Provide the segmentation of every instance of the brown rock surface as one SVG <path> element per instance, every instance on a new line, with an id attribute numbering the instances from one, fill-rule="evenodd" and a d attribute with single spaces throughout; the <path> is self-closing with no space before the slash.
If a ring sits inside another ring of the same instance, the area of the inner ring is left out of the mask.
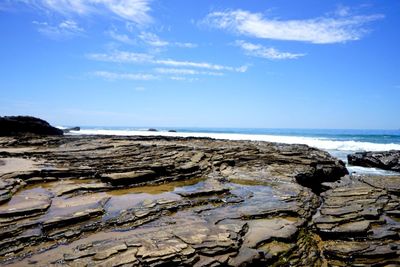
<path id="1" fill-rule="evenodd" d="M 323 255 L 330 265 L 335 266 L 364 265 L 369 266 L 384 266 L 392 264 L 396 266 L 400 264 L 400 223 L 398 211 L 400 207 L 399 192 L 400 176 L 380 176 L 352 177 L 346 176 L 339 182 L 332 184 L 332 188 L 322 194 L 323 203 L 319 211 L 312 219 L 317 232 L 322 238 Z"/>
<path id="2" fill-rule="evenodd" d="M 60 137 L 0 137 L 0 162 L 6 162 L 11 159 L 23 159 L 33 163 L 27 168 L 2 172 L 0 167 L 0 265 L 21 266 L 33 265 L 42 266 L 234 266 L 257 264 L 265 265 L 322 266 L 328 264 L 343 266 L 350 264 L 373 264 L 384 258 L 386 264 L 398 264 L 398 245 L 399 189 L 396 176 L 385 181 L 371 177 L 345 177 L 335 182 L 347 173 L 343 163 L 324 152 L 302 145 L 287 145 L 262 142 L 229 141 L 193 138 L 137 137 L 64 136 Z M 321 194 L 321 199 L 317 194 L 329 186 L 329 190 Z"/>

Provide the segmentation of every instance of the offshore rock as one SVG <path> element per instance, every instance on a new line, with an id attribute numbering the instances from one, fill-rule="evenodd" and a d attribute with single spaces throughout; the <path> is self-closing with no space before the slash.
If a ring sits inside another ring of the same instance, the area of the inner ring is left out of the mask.
<path id="1" fill-rule="evenodd" d="M 348 155 L 348 160 L 349 164 L 356 166 L 371 167 L 400 172 L 400 150 L 390 150 L 392 151 L 372 152 L 359 152 L 352 154 Z"/>
<path id="2" fill-rule="evenodd" d="M 397 192 L 396 183 L 376 183 L 372 186 L 371 200 L 360 207 L 355 203 L 353 207 L 329 206 L 321 210 L 325 215 L 363 213 L 354 222 L 350 220 L 333 224 L 332 228 L 322 225 L 331 223 L 325 218 L 311 220 L 321 204 L 321 198 L 312 191 L 321 192 L 322 186 L 340 179 L 347 171 L 342 162 L 319 150 L 302 145 L 289 145 L 261 142 L 215 140 L 203 138 L 89 136 L 30 137 L 2 137 L 0 140 L 0 238 L 0 264 L 6 266 L 148 266 L 239 266 L 255 264 L 267 265 L 318 266 L 331 259 L 330 255 L 343 255 L 344 248 L 339 252 L 332 252 L 328 243 L 321 247 L 321 238 L 344 234 L 352 238 L 369 232 L 384 208 L 389 216 L 395 218 L 398 201 L 394 198 L 386 198 L 386 191 Z M 388 245 L 393 241 L 397 230 L 377 230 L 376 235 Z M 374 243 L 369 244 L 386 256 L 394 256 L 386 251 L 387 247 Z"/>
<path id="3" fill-rule="evenodd" d="M 72 131 L 79 131 L 82 129 L 79 127 L 74 127 L 70 128 L 62 129 L 63 133 L 70 133 Z"/>
<path id="4" fill-rule="evenodd" d="M 43 135 L 63 135 L 63 131 L 57 128 L 53 127 L 47 122 L 38 118 L 27 116 L 6 116 L 4 117 L 0 117 L 0 136 L 9 136 L 30 134 Z"/>

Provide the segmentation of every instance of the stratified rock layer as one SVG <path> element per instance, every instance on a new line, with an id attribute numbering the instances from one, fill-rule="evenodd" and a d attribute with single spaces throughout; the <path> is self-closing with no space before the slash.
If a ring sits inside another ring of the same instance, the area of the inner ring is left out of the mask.
<path id="1" fill-rule="evenodd" d="M 349 164 L 357 166 L 372 167 L 388 170 L 400 172 L 400 150 L 390 150 L 392 151 L 370 152 L 359 152 L 352 154 L 348 155 L 348 160 Z"/>
<path id="2" fill-rule="evenodd" d="M 385 258 L 385 263 L 398 264 L 398 185 L 397 180 L 377 180 L 370 177 L 347 177 L 335 183 L 347 173 L 343 163 L 324 152 L 302 145 L 287 145 L 262 142 L 230 141 L 190 138 L 136 137 L 65 136 L 36 138 L 28 137 L 0 138 L 0 264 L 14 266 L 36 265 L 41 266 L 233 266 L 257 265 L 323 266 L 329 263 L 339 265 L 373 263 Z M 324 188 L 331 188 L 320 196 L 315 195 Z"/>
<path id="3" fill-rule="evenodd" d="M 400 266 L 400 241 L 399 237 L 400 229 L 400 215 L 399 211 L 400 205 L 400 176 L 382 176 L 350 177 L 346 176 L 336 183 L 331 184 L 332 189 L 322 193 L 322 206 L 312 220 L 317 233 L 322 239 L 321 245 L 324 257 L 331 266 Z"/>

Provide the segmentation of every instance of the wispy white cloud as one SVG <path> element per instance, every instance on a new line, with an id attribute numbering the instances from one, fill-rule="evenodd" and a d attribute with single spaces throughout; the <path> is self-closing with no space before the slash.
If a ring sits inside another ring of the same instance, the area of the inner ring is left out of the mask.
<path id="1" fill-rule="evenodd" d="M 199 68 L 220 71 L 243 72 L 247 72 L 248 66 L 244 65 L 239 67 L 235 67 L 216 64 L 205 62 L 182 61 L 178 60 L 170 59 L 158 59 L 151 55 L 150 54 L 121 51 L 116 51 L 107 54 L 105 53 L 101 53 L 89 54 L 86 56 L 90 59 L 100 61 L 122 63 L 145 63 L 159 65 L 174 67 L 191 68 Z"/>
<path id="2" fill-rule="evenodd" d="M 180 69 L 174 68 L 156 68 L 155 71 L 162 74 L 166 74 L 185 75 L 203 75 L 218 76 L 222 76 L 225 74 L 221 72 L 204 71 L 202 71 L 191 69 L 184 69 L 178 68 Z"/>
<path id="3" fill-rule="evenodd" d="M 112 14 L 121 19 L 133 22 L 139 25 L 145 25 L 150 23 L 154 20 L 149 14 L 151 10 L 150 5 L 151 0 L 128 0 L 124 1 L 118 0 L 16 0 L 16 2 L 25 3 L 32 6 L 59 13 L 65 15 L 78 15 L 101 14 L 105 14 L 107 15 Z"/>
<path id="4" fill-rule="evenodd" d="M 46 22 L 41 22 L 35 21 L 31 22 L 36 25 L 38 29 L 39 32 L 53 39 L 61 39 L 84 33 L 84 29 L 79 26 L 78 23 L 72 20 L 65 20 L 57 24 L 53 25 L 52 25 Z"/>
<path id="5" fill-rule="evenodd" d="M 248 68 L 247 66 L 235 67 L 221 65 L 204 62 L 181 61 L 170 59 L 158 59 L 153 61 L 156 64 L 169 66 L 178 67 L 188 67 L 201 68 L 220 71 L 245 72 L 246 72 Z"/>
<path id="6" fill-rule="evenodd" d="M 253 13 L 242 10 L 229 10 L 227 11 L 213 12 L 207 15 L 202 22 L 209 26 L 234 32 L 240 34 L 260 38 L 280 40 L 303 41 L 318 44 L 337 43 L 341 43 L 349 41 L 359 40 L 367 31 L 363 26 L 370 22 L 382 19 L 384 16 L 380 14 L 352 16 L 347 16 L 345 9 L 339 12 L 344 16 L 334 17 L 319 17 L 310 19 L 298 20 L 281 20 L 268 18 L 259 13 Z"/>
<path id="7" fill-rule="evenodd" d="M 127 44 L 135 44 L 135 40 L 131 39 L 127 34 L 123 34 L 119 33 L 114 29 L 108 31 L 105 33 L 113 39 L 119 42 Z"/>
<path id="8" fill-rule="evenodd" d="M 136 80 L 145 81 L 158 79 L 158 77 L 152 74 L 136 73 L 121 73 L 105 71 L 97 71 L 90 73 L 94 76 L 103 78 L 107 80 L 113 81 L 114 80 Z"/>
<path id="9" fill-rule="evenodd" d="M 123 63 L 147 63 L 152 62 L 154 57 L 151 55 L 143 53 L 128 52 L 124 51 L 118 51 L 118 50 L 111 53 L 105 54 L 107 53 L 97 53 L 89 54 L 86 56 L 90 59 L 98 61 L 110 62 Z"/>
<path id="10" fill-rule="evenodd" d="M 139 35 L 139 37 L 142 41 L 151 46 L 159 47 L 163 47 L 169 45 L 169 42 L 162 40 L 156 34 L 149 32 L 141 32 Z"/>
<path id="11" fill-rule="evenodd" d="M 192 43 L 188 42 L 170 42 L 162 39 L 157 35 L 153 33 L 149 32 L 142 31 L 139 35 L 139 38 L 145 43 L 151 46 L 157 47 L 161 47 L 172 46 L 183 48 L 193 48 L 197 47 L 197 44 Z"/>
<path id="12" fill-rule="evenodd" d="M 142 25 L 149 23 L 153 20 L 148 13 L 149 13 L 151 9 L 149 5 L 150 0 L 131 0 L 127 1 L 115 0 L 90 0 L 93 2 L 103 2 L 106 8 L 107 8 L 113 12 L 117 15 L 123 18 L 137 23 Z"/>
<path id="13" fill-rule="evenodd" d="M 186 42 L 174 42 L 173 44 L 178 47 L 185 48 L 194 48 L 198 47 L 198 45 L 194 43 Z"/>
<path id="14" fill-rule="evenodd" d="M 92 76 L 101 78 L 108 81 L 128 80 L 131 81 L 139 81 L 143 82 L 146 81 L 159 80 L 163 80 L 168 79 L 166 80 L 180 81 L 193 82 L 199 80 L 199 78 L 195 76 L 187 76 L 186 77 L 187 73 L 171 72 L 165 71 L 167 72 L 162 71 L 157 75 L 150 73 L 133 73 L 121 72 L 99 71 L 96 71 L 89 73 Z M 144 91 L 146 90 L 143 86 L 138 86 L 134 88 L 137 91 Z M 201 74 L 200 72 L 196 74 Z"/>
<path id="15" fill-rule="evenodd" d="M 179 81 L 183 81 L 192 82 L 197 81 L 200 79 L 198 78 L 194 78 L 190 77 L 190 78 L 182 76 L 173 76 L 169 77 L 170 80 Z"/>
<path id="16" fill-rule="evenodd" d="M 345 17 L 350 15 L 350 7 L 341 5 L 339 5 L 336 10 L 335 13 L 336 15 L 340 16 Z"/>
<path id="17" fill-rule="evenodd" d="M 283 52 L 271 47 L 265 47 L 259 44 L 255 44 L 243 41 L 244 40 L 237 40 L 234 44 L 238 46 L 243 50 L 244 50 L 246 55 L 252 56 L 275 60 L 292 59 L 296 59 L 305 55 L 305 54 L 296 53 L 284 52 Z"/>
<path id="18" fill-rule="evenodd" d="M 59 24 L 58 27 L 63 30 L 73 32 L 82 32 L 83 30 L 82 28 L 78 26 L 78 23 L 72 20 L 65 20 Z"/>

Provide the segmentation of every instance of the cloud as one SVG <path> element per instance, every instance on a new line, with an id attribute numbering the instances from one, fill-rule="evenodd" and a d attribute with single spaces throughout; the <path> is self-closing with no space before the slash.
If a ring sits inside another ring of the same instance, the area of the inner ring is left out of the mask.
<path id="1" fill-rule="evenodd" d="M 36 25 L 38 27 L 38 31 L 43 34 L 53 39 L 59 39 L 66 38 L 84 33 L 84 29 L 79 26 L 78 23 L 72 20 L 65 20 L 56 25 L 52 25 L 46 22 L 41 22 L 35 21 L 31 22 Z"/>
<path id="2" fill-rule="evenodd" d="M 141 40 L 149 45 L 157 47 L 163 47 L 169 45 L 169 42 L 165 41 L 160 39 L 156 34 L 148 32 L 142 32 L 138 35 Z"/>
<path id="3" fill-rule="evenodd" d="M 343 17 L 351 15 L 350 14 L 350 8 L 346 6 L 340 5 L 339 5 L 336 10 L 335 13 L 336 15 L 341 16 Z"/>
<path id="4" fill-rule="evenodd" d="M 139 53 L 122 51 L 115 51 L 108 54 L 102 53 L 88 54 L 87 57 L 92 60 L 109 62 L 122 63 L 145 63 L 159 65 L 174 67 L 182 67 L 199 68 L 220 71 L 242 72 L 246 72 L 248 68 L 246 65 L 238 67 L 227 66 L 205 62 L 201 62 L 183 61 L 171 59 L 158 59 L 151 55 L 143 53 Z"/>
<path id="5" fill-rule="evenodd" d="M 197 44 L 192 43 L 188 42 L 182 43 L 184 42 L 170 42 L 163 40 L 157 35 L 153 33 L 149 32 L 146 32 L 142 31 L 139 35 L 139 37 L 142 41 L 151 46 L 158 47 L 174 46 L 182 48 L 193 48 L 197 47 Z"/>
<path id="6" fill-rule="evenodd" d="M 192 82 L 197 81 L 200 79 L 198 78 L 191 78 L 180 76 L 173 76 L 169 77 L 171 79 L 169 80 L 179 81 L 183 81 Z"/>
<path id="7" fill-rule="evenodd" d="M 135 42 L 136 41 L 132 39 L 126 34 L 121 34 L 119 33 L 115 30 L 108 30 L 110 31 L 106 31 L 106 34 L 110 36 L 113 39 L 122 43 L 129 44 L 134 44 Z"/>
<path id="8" fill-rule="evenodd" d="M 80 28 L 76 22 L 71 20 L 66 20 L 62 22 L 61 22 L 58 27 L 63 30 L 73 32 L 82 32 L 83 30 L 84 29 Z"/>
<path id="9" fill-rule="evenodd" d="M 151 9 L 149 4 L 151 0 L 128 0 L 124 1 L 120 0 L 16 0 L 17 2 L 21 2 L 30 5 L 34 7 L 38 7 L 47 11 L 51 11 L 66 15 L 78 15 L 101 14 L 106 14 L 104 15 L 112 14 L 118 17 L 118 18 L 133 22 L 139 25 L 145 25 L 150 23 L 154 20 L 149 14 Z"/>
<path id="10" fill-rule="evenodd" d="M 309 42 L 317 44 L 340 43 L 350 41 L 359 40 L 367 31 L 363 26 L 370 22 L 381 19 L 385 16 L 379 14 L 364 16 L 348 16 L 345 10 L 338 12 L 344 16 L 336 17 L 319 17 L 310 19 L 298 20 L 282 20 L 266 18 L 261 13 L 253 13 L 242 10 L 230 10 L 226 11 L 209 13 L 202 22 L 211 27 L 231 31 L 235 33 L 258 38 L 281 40 Z"/>
<path id="11" fill-rule="evenodd" d="M 110 54 L 100 53 L 89 54 L 86 56 L 90 59 L 98 61 L 110 62 L 123 63 L 145 63 L 152 62 L 153 60 L 153 56 L 148 54 L 122 51 L 116 51 Z"/>
<path id="12" fill-rule="evenodd" d="M 167 59 L 163 60 L 161 59 L 160 59 L 152 61 L 156 64 L 169 66 L 178 67 L 188 67 L 201 68 L 220 71 L 224 71 L 224 70 L 228 71 L 237 72 L 246 72 L 247 70 L 247 66 L 236 67 L 226 66 L 215 64 L 204 62 L 179 61 L 171 59 Z"/>
<path id="13" fill-rule="evenodd" d="M 282 52 L 274 48 L 270 47 L 265 47 L 259 44 L 255 44 L 243 41 L 244 40 L 239 40 L 235 42 L 235 45 L 239 46 L 242 50 L 244 50 L 247 55 L 252 56 L 275 60 L 292 59 L 296 59 L 305 55 L 305 54 L 285 52 Z"/>
<path id="14" fill-rule="evenodd" d="M 198 47 L 198 45 L 193 43 L 187 42 L 184 43 L 180 42 L 175 42 L 174 45 L 178 47 L 185 48 L 194 48 Z"/>
<path id="15" fill-rule="evenodd" d="M 100 71 L 96 71 L 89 73 L 89 75 L 101 78 L 108 81 L 126 80 L 135 81 L 141 81 L 164 80 L 182 81 L 191 82 L 198 81 L 200 78 L 195 76 L 200 75 L 223 76 L 223 73 L 212 72 L 200 71 L 188 69 L 177 69 L 159 68 L 154 69 L 155 74 L 149 73 L 134 73 L 120 72 Z M 137 91 L 143 91 L 147 90 L 143 87 L 139 86 L 134 88 Z"/>
<path id="16" fill-rule="evenodd" d="M 167 68 L 156 68 L 155 71 L 162 74 L 189 75 L 203 75 L 218 76 L 222 76 L 225 75 L 221 72 L 220 72 L 200 71 L 192 69 L 185 69 Z"/>
<path id="17" fill-rule="evenodd" d="M 96 71 L 92 73 L 90 73 L 94 76 L 104 78 L 104 79 L 112 81 L 117 80 L 138 80 L 145 81 L 158 79 L 158 77 L 152 74 L 134 73 L 120 73 L 104 71 Z"/>

